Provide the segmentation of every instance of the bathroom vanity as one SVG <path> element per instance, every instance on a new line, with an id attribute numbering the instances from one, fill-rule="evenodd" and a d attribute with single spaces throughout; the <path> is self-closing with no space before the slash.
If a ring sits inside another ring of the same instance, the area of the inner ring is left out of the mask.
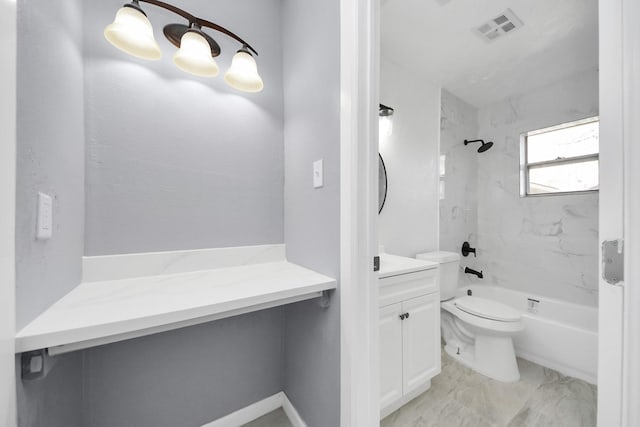
<path id="1" fill-rule="evenodd" d="M 441 371 L 440 321 L 440 303 L 438 279 L 438 263 L 385 254 L 381 254 L 381 267 L 379 273 L 379 301 L 380 355 L 380 398 L 381 418 L 385 417 L 428 389 L 431 384 L 431 379 Z"/>

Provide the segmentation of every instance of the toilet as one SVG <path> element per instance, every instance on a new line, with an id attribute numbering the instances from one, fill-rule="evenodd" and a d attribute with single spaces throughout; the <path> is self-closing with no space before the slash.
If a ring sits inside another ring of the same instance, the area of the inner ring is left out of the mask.
<path id="1" fill-rule="evenodd" d="M 525 329 L 520 312 L 504 304 L 492 300 L 471 295 L 464 295 L 458 292 L 458 277 L 460 257 L 456 252 L 432 252 L 417 255 L 416 258 L 440 263 L 439 273 L 441 308 L 441 328 L 446 352 L 457 361 L 486 376 L 502 382 L 517 382 L 520 377 L 515 355 L 512 338 L 516 334 Z"/>

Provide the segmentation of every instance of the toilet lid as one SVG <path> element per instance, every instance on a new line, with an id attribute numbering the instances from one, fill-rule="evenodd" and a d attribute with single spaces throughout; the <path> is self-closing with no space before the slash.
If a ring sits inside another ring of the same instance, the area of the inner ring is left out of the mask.
<path id="1" fill-rule="evenodd" d="M 473 315 L 493 320 L 511 322 L 520 320 L 521 316 L 520 312 L 504 304 L 494 301 L 488 299 L 471 296 L 463 296 L 463 297 L 456 299 L 454 303 L 459 309 Z"/>

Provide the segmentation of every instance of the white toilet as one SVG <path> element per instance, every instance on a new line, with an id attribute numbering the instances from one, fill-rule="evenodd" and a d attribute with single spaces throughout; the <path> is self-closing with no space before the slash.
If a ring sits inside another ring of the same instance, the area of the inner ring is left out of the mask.
<path id="1" fill-rule="evenodd" d="M 460 257 L 457 253 L 447 252 L 433 252 L 416 255 L 416 258 L 440 263 L 441 329 L 447 353 L 459 362 L 484 375 L 502 382 L 514 382 L 519 380 L 520 376 L 513 347 L 512 336 L 523 330 L 524 326 L 521 317 L 521 313 L 514 309 L 501 303 L 487 299 L 457 293 Z"/>

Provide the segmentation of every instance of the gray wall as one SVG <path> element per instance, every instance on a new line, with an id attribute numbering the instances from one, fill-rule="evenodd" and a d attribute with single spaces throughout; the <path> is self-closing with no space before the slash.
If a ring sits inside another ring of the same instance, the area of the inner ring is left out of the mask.
<path id="1" fill-rule="evenodd" d="M 283 17 L 285 129 L 285 241 L 289 260 L 334 277 L 339 277 L 340 253 L 340 175 L 340 73 L 340 39 L 339 2 L 335 0 L 322 2 L 302 2 L 295 0 L 283 0 Z M 310 427 L 333 427 L 339 425 L 340 408 L 340 319 L 339 292 L 332 298 L 329 309 L 321 309 L 314 300 L 286 307 L 285 392 Z M 324 188 L 314 189 L 312 185 L 312 161 L 324 159 Z"/>
<path id="2" fill-rule="evenodd" d="M 23 427 L 86 427 L 87 425 L 83 420 L 84 415 L 83 400 L 83 355 L 80 351 L 56 357 L 55 364 L 45 379 L 29 381 L 18 381 L 17 395 L 18 399 L 18 426 Z M 20 379 L 20 357 L 16 355 L 16 377 Z"/>
<path id="3" fill-rule="evenodd" d="M 171 63 L 172 48 L 160 35 L 162 26 L 176 18 L 145 5 L 166 58 L 158 62 L 140 62 L 114 49 L 103 39 L 102 32 L 122 3 L 115 1 L 85 3 L 84 13 L 69 1 L 54 5 L 40 0 L 20 3 L 20 63 L 20 135 L 18 208 L 21 215 L 34 210 L 35 189 L 49 191 L 57 195 L 54 240 L 45 244 L 32 241 L 36 220 L 19 217 L 17 244 L 20 252 L 19 307 L 23 324 L 79 283 L 84 241 L 89 255 L 283 242 L 283 118 L 280 1 L 190 2 L 189 10 L 227 26 L 255 44 L 265 89 L 261 94 L 238 94 L 221 80 L 205 80 L 183 74 Z M 279 308 L 103 347 L 64 357 L 45 380 L 19 383 L 21 426 L 198 426 L 284 389 L 284 308 Z M 224 72 L 238 45 L 218 37 L 224 53 L 218 62 Z M 86 131 L 86 218 L 84 214 L 85 127 Z M 83 103 L 83 58 L 84 62 L 84 108 Z"/>
<path id="4" fill-rule="evenodd" d="M 18 2 L 17 158 L 16 207 L 16 309 L 17 330 L 21 328 L 50 305 L 77 285 L 81 279 L 81 258 L 83 254 L 84 209 L 84 126 L 82 42 L 82 2 L 75 0 L 52 2 L 43 0 L 23 1 Z M 19 358 L 16 359 L 19 426 L 27 427 L 82 427 L 82 375 L 81 354 L 62 358 L 46 381 L 20 382 Z M 50 194 L 54 197 L 53 224 L 53 239 L 44 242 L 35 240 L 37 195 L 38 190 Z"/>
<path id="5" fill-rule="evenodd" d="M 85 31 L 86 157 L 86 255 L 93 255 L 283 243 L 283 121 L 280 1 L 239 0 L 234 2 L 195 0 L 184 6 L 190 11 L 228 27 L 253 44 L 260 54 L 256 59 L 265 85 L 264 92 L 249 95 L 228 87 L 222 78 L 239 44 L 224 36 L 215 36 L 223 53 L 216 59 L 222 72 L 214 79 L 199 78 L 183 72 L 173 64 L 172 56 L 175 49 L 160 33 L 164 25 L 182 20 L 156 7 L 143 5 L 153 26 L 164 57 L 159 61 L 137 60 L 111 46 L 102 36 L 102 29 L 112 21 L 121 1 L 93 1 L 84 10 Z"/>
<path id="6" fill-rule="evenodd" d="M 126 426 L 137 427 L 197 427 L 283 390 L 284 313 L 282 308 L 260 312 L 92 349 L 85 352 L 86 365 L 84 375 L 86 416 L 83 426 L 100 427 Z"/>
<path id="7" fill-rule="evenodd" d="M 53 2 L 44 0 L 18 1 L 17 146 L 16 221 L 16 304 L 17 329 L 21 328 L 80 282 L 83 250 L 84 195 L 84 158 L 82 32 L 82 3 L 78 0 L 65 0 Z M 48 241 L 35 241 L 37 194 L 39 190 L 54 197 L 53 220 L 53 238 Z"/>
<path id="8" fill-rule="evenodd" d="M 283 390 L 284 336 L 284 308 L 267 310 L 187 328 L 58 356 L 52 370 L 44 379 L 19 382 L 18 393 L 19 427 L 111 427 L 115 426 L 148 427 L 197 427 Z M 15 368 L 19 377 L 19 359 Z"/>
<path id="9" fill-rule="evenodd" d="M 163 38 L 157 38 L 165 57 L 159 62 L 137 61 L 111 47 L 98 32 L 85 32 L 85 72 L 87 152 L 87 185 L 86 250 L 87 255 L 249 245 L 283 242 L 283 117 L 280 1 L 276 0 L 230 2 L 198 0 L 189 3 L 188 9 L 234 30 L 255 45 L 260 54 L 257 60 L 266 89 L 258 94 L 241 94 L 226 86 L 221 75 L 214 79 L 202 79 L 182 73 L 170 59 L 175 49 Z M 87 419 L 88 426 L 199 426 L 283 390 L 284 311 L 280 308 L 87 351 L 85 368 Z M 119 4 L 112 2 L 95 3 L 95 7 L 86 8 L 85 21 L 98 23 L 100 28 L 111 20 Z M 238 44 L 216 36 L 224 53 L 216 60 L 224 73 Z M 158 34 L 162 26 L 177 19 L 150 6 L 144 7 Z"/>

